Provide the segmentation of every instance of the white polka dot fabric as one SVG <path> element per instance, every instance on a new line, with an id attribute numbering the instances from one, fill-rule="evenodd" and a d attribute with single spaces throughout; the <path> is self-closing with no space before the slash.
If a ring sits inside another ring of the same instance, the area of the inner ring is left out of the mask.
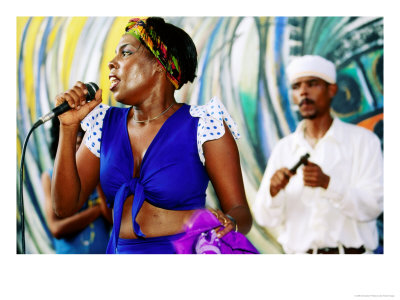
<path id="1" fill-rule="evenodd" d="M 225 132 L 224 123 L 226 123 L 232 134 L 235 139 L 239 139 L 240 135 L 236 124 L 220 100 L 216 97 L 213 97 L 206 105 L 196 106 L 191 106 L 190 111 L 191 116 L 200 118 L 197 131 L 197 146 L 200 159 L 204 165 L 205 160 L 202 146 L 204 142 L 217 139 L 223 136 Z M 103 120 L 109 105 L 99 104 L 81 121 L 81 126 L 86 133 L 87 137 L 84 142 L 85 144 L 92 153 L 98 157 L 100 157 L 100 150 L 102 131 Z"/>
<path id="2" fill-rule="evenodd" d="M 197 135 L 197 145 L 200 159 L 204 165 L 205 161 L 203 150 L 202 146 L 204 142 L 217 139 L 223 136 L 225 132 L 225 130 L 223 122 L 225 122 L 230 130 L 232 134 L 235 139 L 239 139 L 240 135 L 238 131 L 238 127 L 222 103 L 217 97 L 213 97 L 206 105 L 198 106 L 191 106 L 190 110 L 190 114 L 194 117 L 199 117 L 200 119 L 198 124 Z"/>
<path id="3" fill-rule="evenodd" d="M 103 120 L 106 112 L 109 107 L 108 105 L 100 104 L 94 108 L 81 122 L 81 127 L 86 133 L 87 138 L 84 142 L 85 144 L 92 153 L 98 157 L 100 157 L 100 149 L 102 132 Z"/>

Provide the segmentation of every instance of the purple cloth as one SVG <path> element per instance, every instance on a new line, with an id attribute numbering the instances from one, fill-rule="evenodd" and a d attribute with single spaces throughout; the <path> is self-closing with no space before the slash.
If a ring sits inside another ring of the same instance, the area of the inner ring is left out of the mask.
<path id="1" fill-rule="evenodd" d="M 215 228 L 221 226 L 222 226 L 218 219 L 208 210 L 205 209 L 196 211 L 185 226 L 185 234 L 179 239 L 173 242 L 177 254 L 260 254 L 257 250 L 248 240 L 244 235 L 238 232 L 231 231 L 221 238 L 217 238 Z"/>

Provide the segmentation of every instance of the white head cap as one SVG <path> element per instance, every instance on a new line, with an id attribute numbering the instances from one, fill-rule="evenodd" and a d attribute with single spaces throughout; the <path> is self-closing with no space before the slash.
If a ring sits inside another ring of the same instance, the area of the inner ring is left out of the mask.
<path id="1" fill-rule="evenodd" d="M 332 84 L 336 83 L 336 72 L 335 65 L 330 61 L 320 56 L 314 55 L 305 55 L 294 59 L 290 62 L 286 70 L 287 72 L 290 83 L 293 83 L 294 80 L 300 77 L 311 76 L 321 78 L 327 82 Z"/>

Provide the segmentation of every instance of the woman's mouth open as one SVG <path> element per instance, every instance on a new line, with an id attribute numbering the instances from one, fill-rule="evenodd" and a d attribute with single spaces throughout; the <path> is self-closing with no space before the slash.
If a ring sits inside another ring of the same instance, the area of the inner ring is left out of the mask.
<path id="1" fill-rule="evenodd" d="M 113 76 L 111 76 L 109 77 L 110 81 L 110 90 L 111 90 L 115 89 L 117 85 L 118 85 L 120 81 L 117 77 Z"/>

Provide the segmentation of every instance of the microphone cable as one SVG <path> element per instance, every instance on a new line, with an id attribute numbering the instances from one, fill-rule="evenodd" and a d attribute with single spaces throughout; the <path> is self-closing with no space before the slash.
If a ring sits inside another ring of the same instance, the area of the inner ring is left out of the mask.
<path id="1" fill-rule="evenodd" d="M 19 198 L 18 205 L 19 213 L 21 220 L 21 248 L 22 254 L 25 254 L 25 222 L 24 211 L 23 190 L 23 176 L 24 164 L 26 148 L 29 138 L 33 131 L 42 124 L 43 124 L 40 119 L 33 125 L 25 139 L 22 150 L 21 156 L 21 160 L 19 170 L 20 175 L 19 180 Z"/>

